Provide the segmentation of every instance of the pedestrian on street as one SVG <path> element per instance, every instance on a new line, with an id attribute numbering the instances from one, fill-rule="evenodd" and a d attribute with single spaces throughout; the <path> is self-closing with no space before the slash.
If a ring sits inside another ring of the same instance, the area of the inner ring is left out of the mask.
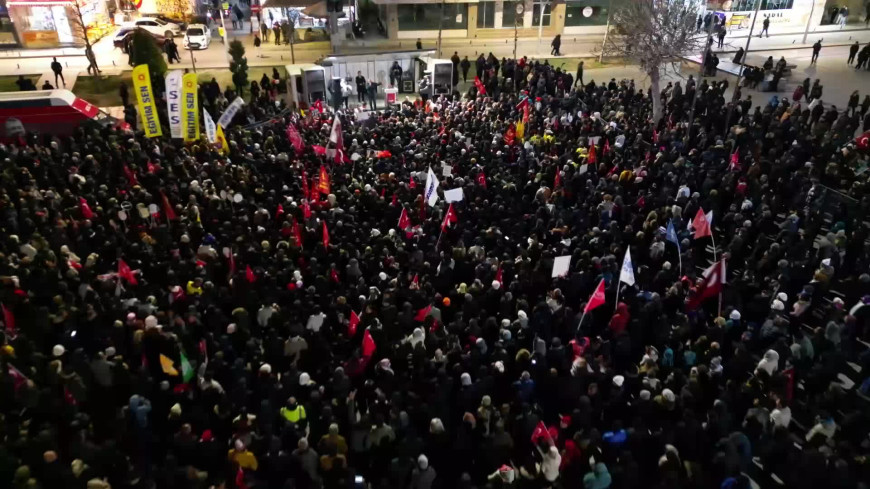
<path id="1" fill-rule="evenodd" d="M 813 50 L 811 61 L 811 65 L 816 64 L 821 48 L 822 48 L 821 39 L 814 44 L 812 48 Z"/>
<path id="2" fill-rule="evenodd" d="M 422 44 L 422 42 L 420 38 L 419 37 L 416 41 L 416 48 L 417 50 L 421 50 L 423 49 Z"/>
<path id="3" fill-rule="evenodd" d="M 97 66 L 96 59 L 95 55 L 93 51 L 92 46 L 88 46 L 85 52 L 88 62 L 87 73 L 94 75 L 99 75 L 100 71 Z"/>
<path id="4" fill-rule="evenodd" d="M 578 65 L 575 84 L 579 84 L 580 86 L 584 85 L 583 81 L 584 65 L 584 61 L 581 60 Z"/>
<path id="5" fill-rule="evenodd" d="M 463 59 L 460 64 L 461 70 L 462 70 L 463 82 L 467 82 L 467 77 L 470 67 L 470 61 L 468 60 L 468 56 L 466 55 Z"/>
<path id="6" fill-rule="evenodd" d="M 857 110 L 860 100 L 860 96 L 858 90 L 854 90 L 850 97 L 847 104 L 847 112 L 850 116 L 854 114 Z"/>
<path id="7" fill-rule="evenodd" d="M 357 92 L 358 103 L 362 103 L 365 102 L 366 90 L 366 78 L 362 75 L 361 71 L 358 71 L 355 81 Z"/>
<path id="8" fill-rule="evenodd" d="M 457 51 L 456 50 L 451 58 L 453 69 L 453 80 L 458 84 L 459 74 L 459 66 L 461 61 Z"/>
<path id="9" fill-rule="evenodd" d="M 378 86 L 381 85 L 373 80 L 371 80 L 368 85 L 367 89 L 367 93 L 372 110 L 377 110 L 377 104 Z"/>
<path id="10" fill-rule="evenodd" d="M 857 41 L 851 46 L 850 47 L 849 56 L 847 62 L 848 65 L 851 65 L 855 60 L 855 58 L 859 50 L 860 46 L 858 41 Z"/>
<path id="11" fill-rule="evenodd" d="M 280 23 L 276 22 L 273 24 L 274 38 L 275 45 L 280 45 L 281 32 L 281 28 Z"/>
<path id="12" fill-rule="evenodd" d="M 65 88 L 65 81 L 62 72 L 63 69 L 61 64 L 58 61 L 56 57 L 54 57 L 52 62 L 50 66 L 53 73 L 55 77 L 55 86 L 59 86 L 58 83 L 58 79 L 59 77 Z"/>
<path id="13" fill-rule="evenodd" d="M 222 44 L 223 43 L 226 41 L 224 41 L 225 37 L 224 38 L 225 30 L 223 24 L 221 24 L 220 26 L 219 24 L 218 33 Z"/>
<path id="14" fill-rule="evenodd" d="M 769 37 L 769 29 L 770 21 L 769 17 L 765 17 L 764 21 L 763 22 L 763 27 L 761 33 L 759 34 L 759 38 L 761 38 L 766 32 L 768 39 Z"/>
<path id="15" fill-rule="evenodd" d="M 861 104 L 861 112 L 860 112 L 862 117 L 866 115 L 866 114 L 870 108 L 870 94 L 864 96 L 864 98 Z"/>
<path id="16" fill-rule="evenodd" d="M 849 10 L 847 6 L 843 6 L 840 10 L 838 20 L 839 26 L 840 24 L 840 29 L 841 29 L 845 26 L 848 19 L 849 14 Z"/>
<path id="17" fill-rule="evenodd" d="M 129 104 L 129 91 L 126 83 L 122 82 L 119 87 L 119 96 L 121 100 L 122 104 L 121 105 L 125 107 Z"/>
<path id="18" fill-rule="evenodd" d="M 262 22 L 260 25 L 260 30 L 263 42 L 268 42 L 269 33 L 269 29 L 266 23 Z"/>
<path id="19" fill-rule="evenodd" d="M 259 34 L 255 34 L 254 37 L 254 46 L 256 50 L 258 58 L 262 58 L 261 51 L 261 40 Z"/>
<path id="20" fill-rule="evenodd" d="M 718 42 L 718 49 L 723 49 L 724 39 L 726 35 L 726 30 L 724 26 L 725 25 L 721 26 L 717 34 Z"/>
<path id="21" fill-rule="evenodd" d="M 857 56 L 857 61 L 856 70 L 858 70 L 866 65 L 870 56 L 870 42 L 864 48 L 860 50 Z"/>
<path id="22" fill-rule="evenodd" d="M 551 53 L 551 55 L 557 56 L 561 55 L 560 51 L 561 41 L 561 35 L 557 34 L 551 43 L 552 48 Z"/>

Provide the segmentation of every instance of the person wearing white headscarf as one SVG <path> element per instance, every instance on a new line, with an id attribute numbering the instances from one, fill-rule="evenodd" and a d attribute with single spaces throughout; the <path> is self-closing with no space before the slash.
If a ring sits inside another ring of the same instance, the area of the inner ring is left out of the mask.
<path id="1" fill-rule="evenodd" d="M 771 349 L 764 354 L 763 358 L 759 362 L 756 368 L 756 372 L 761 370 L 765 371 L 769 375 L 773 375 L 774 372 L 778 370 L 779 354 L 775 350 Z"/>

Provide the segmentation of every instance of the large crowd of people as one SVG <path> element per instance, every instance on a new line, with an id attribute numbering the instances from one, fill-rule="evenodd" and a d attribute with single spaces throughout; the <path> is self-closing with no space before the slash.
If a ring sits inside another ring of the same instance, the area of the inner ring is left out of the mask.
<path id="1" fill-rule="evenodd" d="M 853 139 L 868 128 L 866 109 L 843 111 L 784 98 L 773 103 L 729 99 L 726 84 L 694 81 L 653 94 L 628 80 L 584 84 L 550 65 L 522 60 L 506 70 L 521 83 L 491 82 L 492 69 L 468 95 L 404 102 L 379 112 L 277 111 L 265 87 L 227 129 L 228 148 L 85 125 L 67 139 L 33 133 L 2 146 L 0 272 L 3 331 L 0 341 L 0 488 L 265 488 L 678 488 L 750 488 L 751 479 L 766 488 L 867 487 L 870 420 L 864 395 L 870 358 L 861 340 L 870 334 L 867 141 Z M 720 294 L 705 299 L 709 268 L 722 259 L 728 274 Z M 209 83 L 200 99 L 217 115 L 230 99 Z M 664 116 L 654 122 L 652 97 L 662 97 Z M 553 277 L 554 263 L 570 255 L 568 270 Z M 705 222 L 713 235 L 694 238 Z"/>

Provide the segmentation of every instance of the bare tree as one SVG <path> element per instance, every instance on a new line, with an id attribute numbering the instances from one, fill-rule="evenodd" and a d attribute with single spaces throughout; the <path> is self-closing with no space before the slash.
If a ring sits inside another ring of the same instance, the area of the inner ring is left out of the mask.
<path id="1" fill-rule="evenodd" d="M 93 47 L 88 37 L 89 28 L 85 22 L 83 14 L 81 10 L 80 2 L 78 0 L 73 2 L 74 15 L 71 20 L 74 27 L 74 35 L 82 39 L 85 45 L 85 53 L 89 63 L 88 71 L 90 72 L 91 66 L 94 71 L 94 76 L 98 75 L 99 71 L 96 60 L 96 57 L 93 51 Z"/>
<path id="2" fill-rule="evenodd" d="M 660 96 L 660 86 L 661 70 L 669 64 L 674 65 L 680 62 L 682 56 L 699 52 L 704 42 L 704 36 L 695 34 L 695 25 L 698 13 L 697 1 L 689 0 L 630 0 L 614 11 L 611 20 L 615 32 L 606 39 L 601 53 L 607 56 L 619 56 L 638 64 L 650 79 L 653 103 L 653 117 L 656 122 L 662 117 L 663 108 Z"/>

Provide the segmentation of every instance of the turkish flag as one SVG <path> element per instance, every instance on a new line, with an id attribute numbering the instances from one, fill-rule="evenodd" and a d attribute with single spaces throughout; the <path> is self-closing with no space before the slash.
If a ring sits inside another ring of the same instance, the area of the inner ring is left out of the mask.
<path id="1" fill-rule="evenodd" d="M 738 150 L 735 149 L 731 156 L 729 165 L 728 169 L 731 170 L 738 171 L 740 170 Z"/>
<path id="2" fill-rule="evenodd" d="M 431 303 L 430 305 L 427 306 L 419 310 L 418 311 L 414 318 L 416 321 L 420 321 L 420 322 L 424 321 L 431 311 L 432 307 Z"/>
<path id="3" fill-rule="evenodd" d="M 118 259 L 118 276 L 126 281 L 131 284 L 135 285 L 139 284 L 133 272 L 123 259 Z"/>
<path id="4" fill-rule="evenodd" d="M 80 205 L 80 209 L 82 216 L 86 219 L 91 219 L 95 216 L 89 205 L 86 199 L 80 197 L 79 201 Z"/>
<path id="5" fill-rule="evenodd" d="M 323 113 L 323 105 L 321 100 L 319 99 L 317 100 L 316 100 L 312 107 L 314 109 L 321 113 Z"/>
<path id="6" fill-rule="evenodd" d="M 246 265 L 246 268 L 245 273 L 246 279 L 249 283 L 253 283 L 256 281 L 256 277 L 253 271 L 249 265 Z"/>
<path id="7" fill-rule="evenodd" d="M 284 209 L 282 204 L 278 204 L 275 214 L 275 217 L 278 221 L 282 218 L 285 213 Z"/>
<path id="8" fill-rule="evenodd" d="M 533 444 L 537 444 L 542 437 L 552 443 L 552 438 L 550 435 L 549 431 L 543 422 L 544 421 L 540 421 L 532 433 L 531 440 Z"/>
<path id="9" fill-rule="evenodd" d="M 296 240 L 296 244 L 301 248 L 303 247 L 303 240 L 301 230 L 298 222 L 293 218 L 292 232 Z"/>
<path id="10" fill-rule="evenodd" d="M 506 132 L 503 138 L 504 142 L 508 145 L 512 145 L 514 143 L 516 136 L 516 128 L 514 124 L 511 125 Z"/>
<path id="11" fill-rule="evenodd" d="M 236 489 L 247 489 L 247 485 L 245 483 L 244 476 L 244 472 L 241 466 L 237 470 L 235 478 L 235 483 Z"/>
<path id="12" fill-rule="evenodd" d="M 416 189 L 416 183 L 412 175 L 409 179 L 409 188 L 412 189 Z"/>
<path id="13" fill-rule="evenodd" d="M 326 153 L 326 149 L 324 146 L 316 145 L 312 145 L 313 152 L 317 155 L 325 155 Z"/>
<path id="14" fill-rule="evenodd" d="M 310 205 L 307 199 L 304 199 L 302 203 L 302 207 L 303 217 L 304 219 L 308 219 L 310 218 L 312 214 L 311 212 Z"/>
<path id="15" fill-rule="evenodd" d="M 503 276 L 502 267 L 500 263 L 499 266 L 496 272 L 494 280 L 500 283 L 503 283 Z"/>
<path id="16" fill-rule="evenodd" d="M 330 238 L 327 226 L 325 220 L 322 224 L 322 239 L 324 247 L 324 248 L 328 249 L 330 241 Z"/>
<path id="17" fill-rule="evenodd" d="M 726 279 L 726 268 L 724 259 L 720 259 L 717 263 L 715 263 L 703 272 L 703 280 L 698 287 L 696 292 L 687 302 L 687 309 L 694 309 L 698 307 L 703 300 L 718 295 L 721 291 Z"/>
<path id="18" fill-rule="evenodd" d="M 561 179 L 560 172 L 557 167 L 556 171 L 553 188 L 555 189 L 561 186 Z"/>
<path id="19" fill-rule="evenodd" d="M 410 288 L 415 289 L 419 289 L 419 275 L 415 274 L 410 285 Z"/>
<path id="20" fill-rule="evenodd" d="M 866 131 L 855 139 L 857 149 L 866 151 L 870 149 L 870 131 Z"/>
<path id="21" fill-rule="evenodd" d="M 138 180 L 136 176 L 129 167 L 125 164 L 123 168 L 124 173 L 128 180 L 130 185 L 134 186 L 139 184 Z"/>
<path id="22" fill-rule="evenodd" d="M 411 222 L 406 209 L 403 207 L 398 223 L 398 227 L 401 231 L 408 228 L 411 227 Z"/>
<path id="23" fill-rule="evenodd" d="M 360 318 L 355 311 L 351 311 L 348 326 L 348 337 L 354 337 L 356 333 L 358 324 L 360 323 Z"/>
<path id="24" fill-rule="evenodd" d="M 709 222 L 702 208 L 699 208 L 692 222 L 692 226 L 695 231 L 694 239 L 698 239 L 707 236 L 712 236 Z"/>
<path id="25" fill-rule="evenodd" d="M 452 202 L 448 208 L 447 213 L 446 213 L 441 227 L 442 231 L 446 230 L 449 226 L 449 224 L 458 222 L 458 219 L 453 207 Z"/>
<path id="26" fill-rule="evenodd" d="M 364 333 L 362 344 L 362 353 L 364 358 L 370 358 L 376 350 L 376 345 L 368 329 Z"/>
<path id="27" fill-rule="evenodd" d="M 604 304 L 605 302 L 605 284 L 603 278 L 599 283 L 586 305 L 584 309 L 584 314 Z"/>
<path id="28" fill-rule="evenodd" d="M 482 169 L 478 174 L 477 177 L 477 183 L 485 189 L 487 189 L 486 177 Z"/>
<path id="29" fill-rule="evenodd" d="M 395 193 L 392 194 L 391 206 L 396 206 L 397 204 L 397 194 Z"/>

